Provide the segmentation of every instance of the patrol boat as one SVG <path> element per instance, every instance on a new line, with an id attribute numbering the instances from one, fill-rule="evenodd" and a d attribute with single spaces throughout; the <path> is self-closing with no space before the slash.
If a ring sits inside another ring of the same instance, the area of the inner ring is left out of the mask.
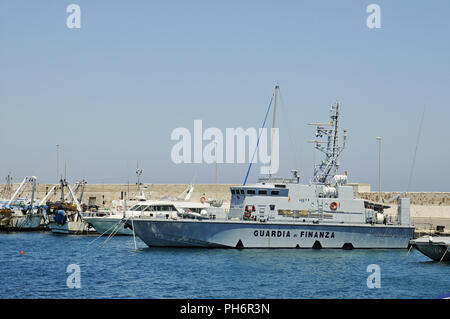
<path id="1" fill-rule="evenodd" d="M 315 168 L 313 177 L 309 184 L 300 184 L 300 177 L 297 170 L 292 171 L 293 177 L 288 179 L 276 178 L 269 175 L 259 179 L 257 184 L 231 187 L 231 201 L 229 215 L 223 220 L 214 219 L 194 220 L 180 218 L 162 219 L 150 219 L 146 217 L 137 217 L 125 223 L 149 246 L 244 248 L 323 248 L 362 249 L 374 248 L 387 249 L 406 249 L 415 232 L 410 223 L 410 202 L 408 197 L 398 197 L 398 220 L 394 223 L 384 216 L 384 211 L 388 206 L 378 203 L 373 203 L 354 197 L 353 187 L 347 184 L 347 175 L 336 175 L 339 165 L 339 157 L 346 144 L 346 134 L 345 130 L 342 146 L 339 142 L 339 135 L 338 131 L 340 106 L 338 102 L 330 108 L 330 122 L 325 124 L 311 124 L 317 127 L 316 138 L 327 138 L 323 141 L 314 141 L 316 148 L 325 154 L 325 158 Z"/>

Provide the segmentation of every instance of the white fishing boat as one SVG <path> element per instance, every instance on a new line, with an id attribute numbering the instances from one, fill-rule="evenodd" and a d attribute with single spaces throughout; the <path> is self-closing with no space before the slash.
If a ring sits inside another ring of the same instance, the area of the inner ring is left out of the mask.
<path id="1" fill-rule="evenodd" d="M 37 178 L 34 176 L 26 176 L 23 180 L 16 191 L 9 200 L 0 201 L 0 230 L 13 231 L 25 231 L 40 230 L 40 227 L 43 216 L 41 209 L 37 206 L 35 206 L 36 201 L 35 197 L 36 189 L 36 182 Z M 5 188 L 9 193 L 12 189 L 10 185 L 10 175 L 7 178 L 7 184 Z M 27 191 L 32 194 L 27 194 L 24 196 Z"/>

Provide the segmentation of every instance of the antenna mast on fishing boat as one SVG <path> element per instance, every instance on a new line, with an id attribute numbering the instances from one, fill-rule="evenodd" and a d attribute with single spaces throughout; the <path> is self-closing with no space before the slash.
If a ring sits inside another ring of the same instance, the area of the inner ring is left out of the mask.
<path id="1" fill-rule="evenodd" d="M 10 172 L 5 179 L 6 181 L 5 187 L 3 189 L 0 193 L 0 199 L 4 199 L 9 198 L 11 197 L 12 189 L 12 185 L 11 180 L 12 182 L 11 172 Z"/>

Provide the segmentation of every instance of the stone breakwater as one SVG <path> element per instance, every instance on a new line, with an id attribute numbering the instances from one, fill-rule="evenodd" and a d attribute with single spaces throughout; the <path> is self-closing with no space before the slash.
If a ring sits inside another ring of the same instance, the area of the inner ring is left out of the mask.
<path id="1" fill-rule="evenodd" d="M 416 227 L 416 229 L 436 229 L 437 226 L 445 226 L 446 231 L 450 230 L 450 192 L 413 192 L 408 193 L 411 204 L 411 221 Z M 385 210 L 385 214 L 390 215 L 395 220 L 397 216 L 397 201 L 395 200 L 389 203 L 386 202 L 401 193 L 395 192 L 382 192 L 381 195 L 377 192 L 355 192 L 356 197 L 371 201 L 388 203 L 386 204 L 391 207 Z"/>

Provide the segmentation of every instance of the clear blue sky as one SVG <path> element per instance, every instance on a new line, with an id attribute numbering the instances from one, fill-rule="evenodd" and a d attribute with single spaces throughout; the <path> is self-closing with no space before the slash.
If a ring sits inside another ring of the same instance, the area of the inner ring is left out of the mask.
<path id="1" fill-rule="evenodd" d="M 375 191 L 378 187 L 378 143 L 374 137 L 382 135 L 382 190 L 406 191 L 422 112 L 426 108 L 411 191 L 449 191 L 450 171 L 449 123 L 450 119 L 450 1 L 272 1 L 258 0 L 196 1 L 0 1 L 0 177 L 4 177 L 11 171 L 16 181 L 26 175 L 36 175 L 42 183 L 55 181 L 56 169 L 55 143 L 61 144 L 61 168 L 67 163 L 67 175 L 73 182 L 85 177 L 89 183 L 126 182 L 122 177 L 131 176 L 131 182 L 135 182 L 136 161 L 144 169 L 143 182 L 151 183 L 215 183 L 215 164 L 173 164 L 169 155 L 174 142 L 170 140 L 171 131 L 178 126 L 192 130 L 194 119 L 202 119 L 204 127 L 235 128 L 259 127 L 275 84 L 280 84 L 283 101 L 279 114 L 281 167 L 278 175 L 290 176 L 290 169 L 299 168 L 305 183 L 311 177 L 314 154 L 312 145 L 305 142 L 314 136 L 307 122 L 328 120 L 329 106 L 337 100 L 342 103 L 342 128 L 348 130 L 348 147 L 341 158 L 341 168 L 348 171 L 350 182 L 369 182 Z M 248 165 L 226 165 L 219 166 L 219 183 L 242 183 Z M 66 8 L 71 2 L 81 6 L 81 29 L 68 29 Z M 368 29 L 366 8 L 372 2 L 381 6 L 381 29 Z M 256 166 L 250 177 L 250 182 L 256 181 L 258 170 Z"/>

